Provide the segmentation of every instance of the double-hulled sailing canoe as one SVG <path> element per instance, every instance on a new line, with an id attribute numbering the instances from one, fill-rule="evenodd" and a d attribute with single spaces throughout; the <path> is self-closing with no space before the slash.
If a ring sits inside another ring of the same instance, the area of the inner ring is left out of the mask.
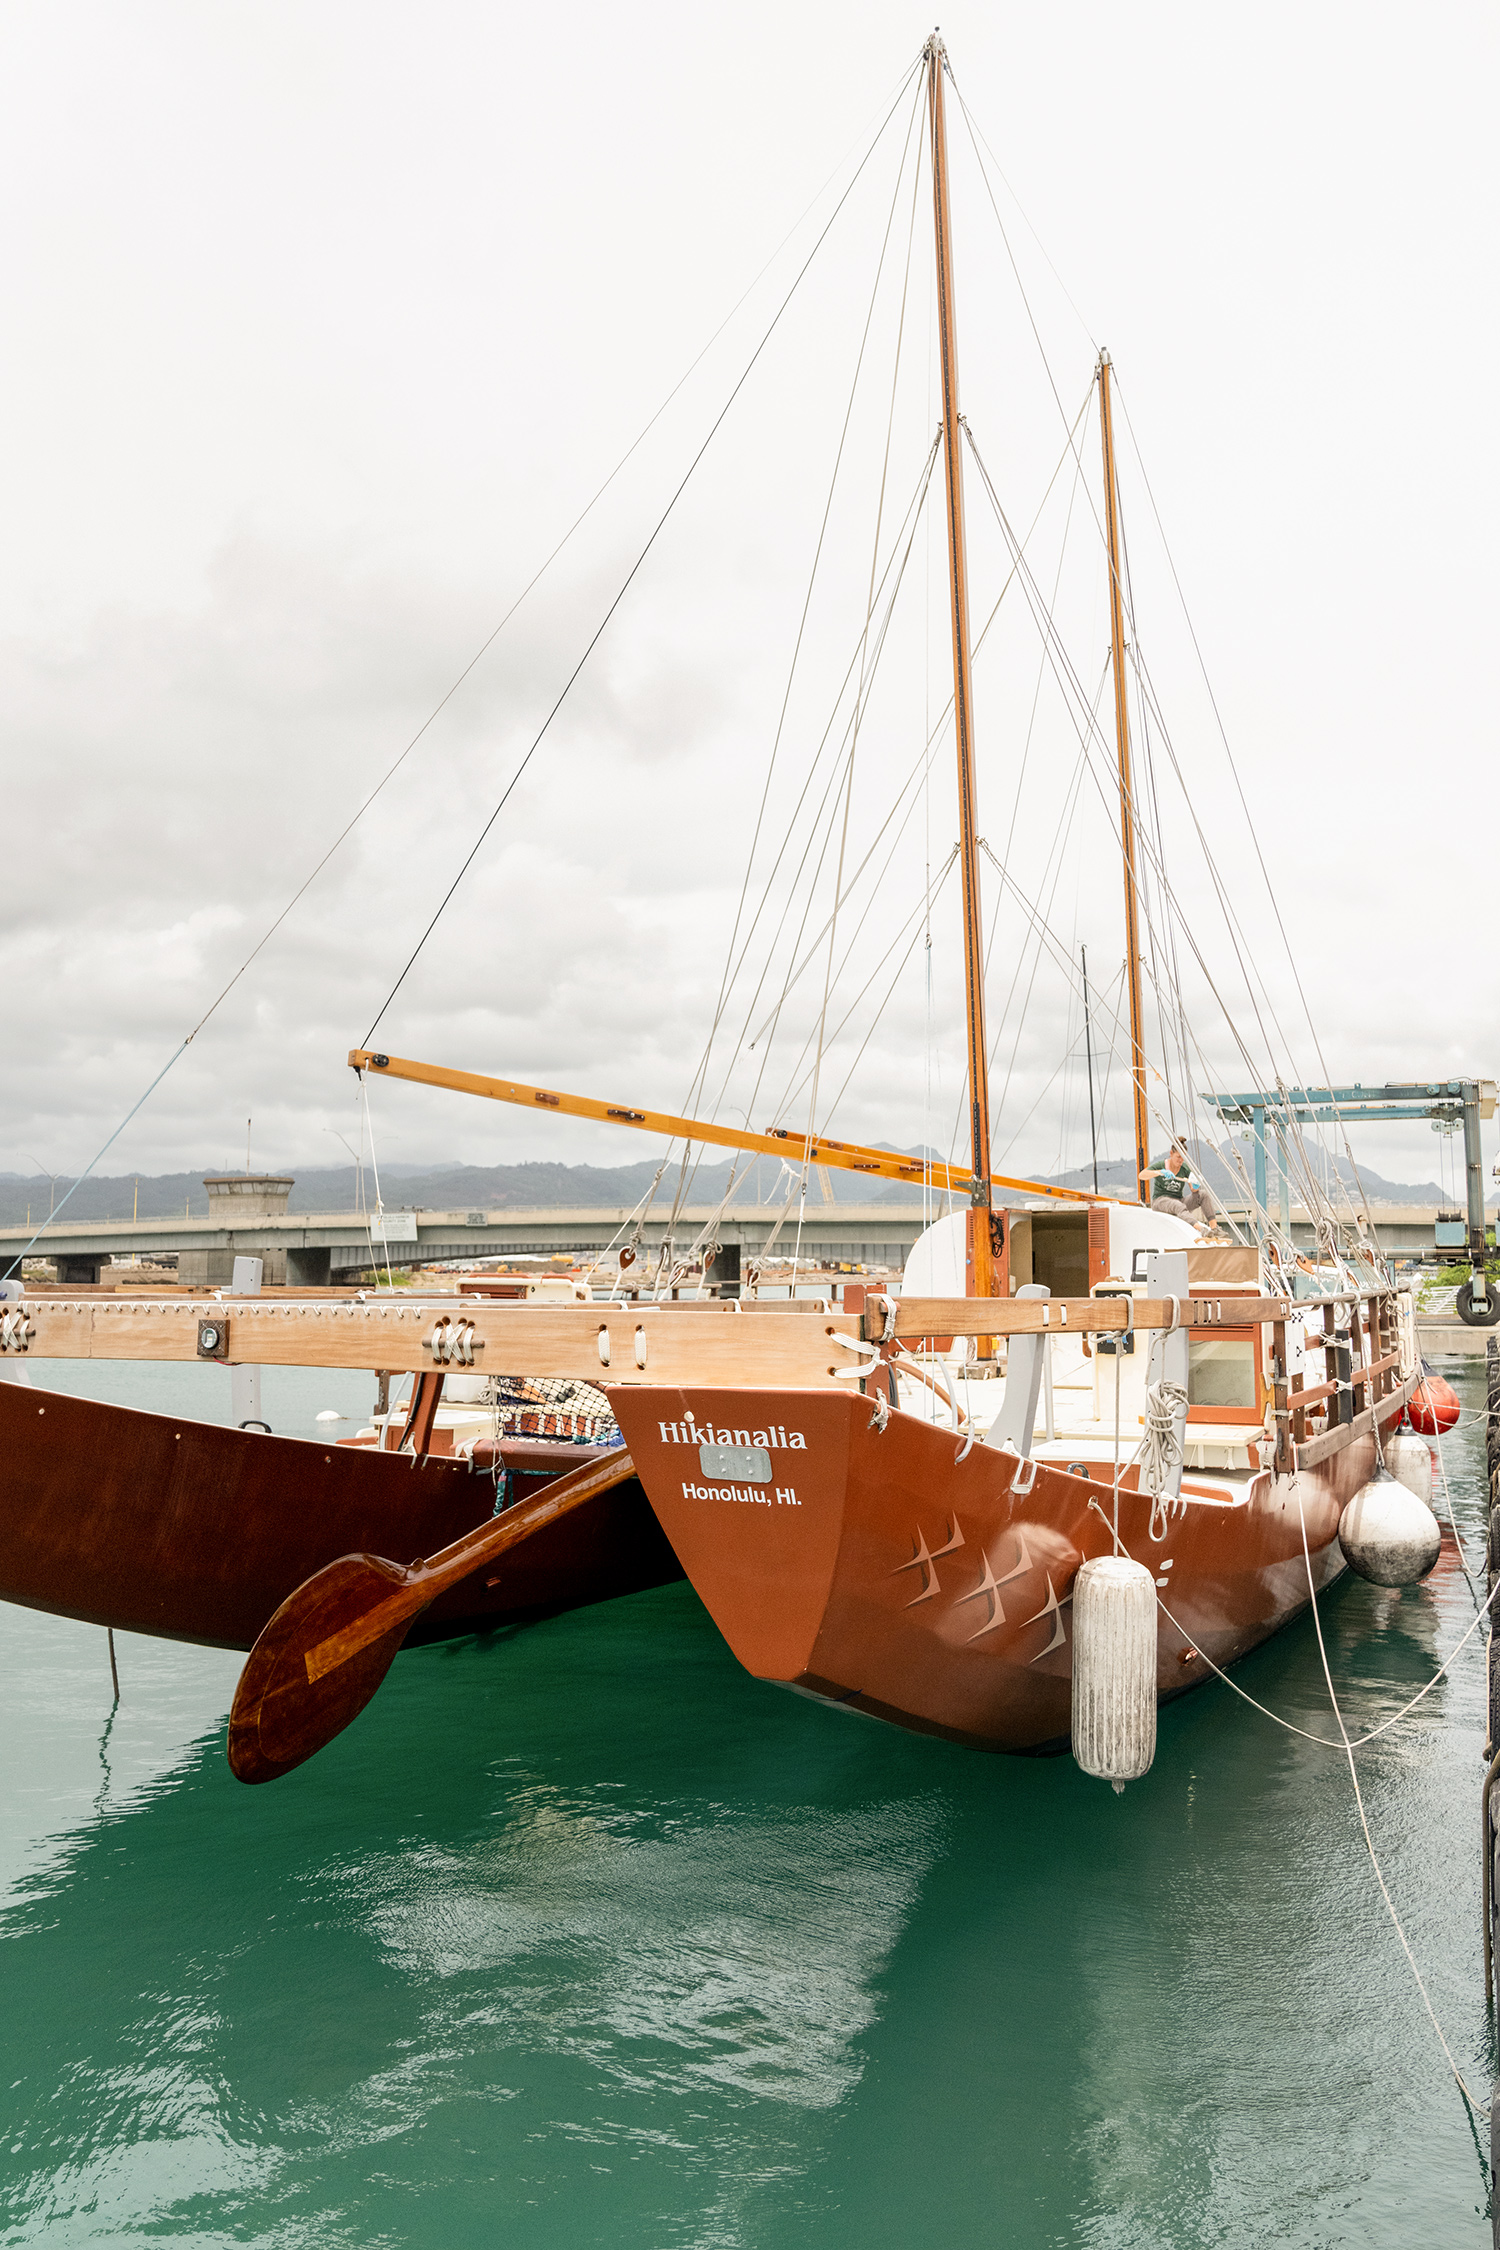
<path id="1" fill-rule="evenodd" d="M 919 1170 L 967 1202 L 920 1242 L 898 1294 L 800 1311 L 592 1306 L 412 1310 L 412 1327 L 376 1331 L 371 1310 L 234 1309 L 233 1358 L 409 1369 L 424 1382 L 402 1452 L 312 1447 L 0 1387 L 0 1441 L 6 1453 L 0 1596 L 137 1629 L 257 1647 L 235 1713 L 236 1740 L 286 1747 L 248 1760 L 257 1779 L 309 1755 L 319 1725 L 294 1723 L 296 1695 L 363 1663 L 366 1687 L 333 1702 L 347 1724 L 398 1642 L 379 1622 L 392 1585 L 422 1593 L 414 1558 L 447 1550 L 441 1595 L 400 1627 L 413 1639 L 628 1591 L 684 1570 L 737 1654 L 754 1674 L 915 1729 L 1009 1751 L 1045 1748 L 1068 1734 L 1072 1589 L 1084 1560 L 1119 1553 L 1149 1565 L 1159 1603 L 1156 1692 L 1173 1695 L 1274 1632 L 1342 1569 L 1338 1524 L 1419 1377 L 1409 1311 L 1382 1270 L 1333 1255 L 1299 1276 L 1266 1226 L 1235 1263 L 1172 1213 L 997 1176 L 992 1161 L 955 283 L 941 41 L 923 51 L 932 183 L 965 972 L 969 1165 Z M 635 1475 L 575 1486 L 582 1504 L 518 1521 L 498 1570 L 453 1576 L 486 1547 L 487 1480 L 426 1444 L 444 1368 L 592 1382 L 607 1390 Z M 1150 1115 L 1119 515 L 1108 356 L 1098 359 L 1136 1180 L 1148 1175 Z M 910 1177 L 912 1160 L 782 1128 L 766 1135 L 439 1070 L 362 1048 L 356 1069 L 428 1082 L 888 1177 Z M 124 1307 L 110 1338 L 83 1308 L 39 1303 L 7 1313 L 3 1344 L 38 1357 L 101 1353 L 187 1359 L 190 1314 Z M 286 1726 L 261 1727 L 270 1679 Z M 367 1582 L 373 1617 L 346 1613 Z"/>

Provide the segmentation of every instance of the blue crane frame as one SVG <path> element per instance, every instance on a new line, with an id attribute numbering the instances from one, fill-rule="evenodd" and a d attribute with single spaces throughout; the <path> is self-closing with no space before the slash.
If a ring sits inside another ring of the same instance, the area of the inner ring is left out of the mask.
<path id="1" fill-rule="evenodd" d="M 1380 1086 L 1295 1087 L 1202 1097 L 1224 1122 L 1250 1124 L 1254 1143 L 1255 1194 L 1259 1224 L 1264 1232 L 1268 1211 L 1267 1120 L 1276 1138 L 1279 1219 L 1283 1234 L 1290 1236 L 1290 1202 L 1286 1146 L 1287 1122 L 1392 1122 L 1424 1119 L 1462 1123 L 1465 1150 L 1467 1254 L 1473 1271 L 1462 1316 L 1473 1324 L 1491 1324 L 1500 1319 L 1500 1294 L 1487 1282 L 1481 1119 L 1493 1116 L 1497 1102 L 1494 1081 L 1456 1078 L 1445 1081 L 1390 1083 Z"/>

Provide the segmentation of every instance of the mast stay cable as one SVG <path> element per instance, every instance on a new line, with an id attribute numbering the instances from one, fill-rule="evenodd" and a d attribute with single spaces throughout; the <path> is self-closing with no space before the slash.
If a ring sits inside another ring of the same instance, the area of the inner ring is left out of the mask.
<path id="1" fill-rule="evenodd" d="M 1281 935 L 1310 1034 L 1311 1034 L 1324 1084 L 1332 1084 L 1322 1047 L 1299 970 L 1290 946 L 1285 921 L 1269 875 L 1263 849 L 1249 807 L 1190 612 L 1141 455 L 1138 441 L 1123 398 L 1121 402 L 1131 440 L 1202 675 L 1247 826 L 1256 852 L 1256 857 L 1272 904 L 1279 933 Z M 1096 354 L 1099 348 L 1047 250 L 994 154 L 988 141 L 976 122 L 955 79 L 954 88 L 984 184 L 985 190 L 1051 391 L 1061 414 L 1061 401 L 1038 324 L 1003 219 L 1001 218 L 989 177 L 989 167 L 992 167 L 1007 190 L 1086 336 L 1088 336 Z M 1366 1191 L 1348 1137 L 1345 1121 L 1335 1105 L 1340 1131 L 1350 1169 L 1359 1190 L 1365 1228 L 1372 1239 L 1376 1237 L 1376 1230 Z M 1131 603 L 1132 635 L 1131 668 L 1137 673 L 1138 691 L 1142 699 L 1142 707 L 1144 712 L 1148 691 L 1154 704 L 1159 724 L 1168 743 L 1170 753 L 1170 731 L 1166 729 L 1164 718 L 1152 691 L 1149 692 L 1141 677 L 1144 668 L 1134 630 L 1133 602 Z M 1284 1029 L 1278 1020 L 1262 977 L 1261 988 L 1271 1009 L 1277 1031 L 1287 1051 L 1289 1070 L 1294 1084 L 1304 1075 L 1297 1070 Z M 1221 906 L 1224 908 L 1227 922 L 1230 920 L 1231 912 L 1226 892 L 1209 855 L 1206 840 L 1200 835 L 1201 842 L 1217 889 L 1220 893 Z M 1176 1006 L 1173 1012 L 1179 1025 L 1179 1045 L 1181 1033 L 1187 1029 L 1182 1009 L 1181 981 L 1173 966 Z M 1173 911 L 1168 911 L 1167 928 L 1173 959 L 1175 965 L 1175 923 L 1181 920 L 1180 909 L 1173 900 Z M 1280 1079 L 1270 1043 L 1267 1041 L 1272 1076 Z M 1096 527 L 1103 538 L 1103 527 L 1099 525 L 1097 511 L 1093 509 L 1092 493 L 1088 494 L 1091 511 L 1094 512 Z M 1247 971 L 1247 991 L 1252 1005 L 1259 1013 Z M 1158 820 L 1157 846 L 1159 859 L 1161 842 Z M 1251 1062 L 1249 1066 L 1257 1077 L 1261 1075 Z M 1246 970 L 1246 963 L 1242 960 L 1241 967 Z M 1238 934 L 1243 942 L 1242 928 Z M 1181 783 L 1180 769 L 1177 777 Z M 1186 1057 L 1182 1057 L 1186 1069 Z M 1235 951 L 1242 950 L 1238 944 Z M 1163 1029 L 1165 1030 L 1165 1019 L 1163 1019 Z M 1172 758 L 1175 769 L 1176 759 Z"/>
<path id="2" fill-rule="evenodd" d="M 428 924 L 371 1023 L 361 1044 L 367 1047 L 472 864 L 642 567 L 700 464 L 723 425 L 859 181 L 901 100 L 898 96 L 725 401 L 562 688 L 458 870 Z"/>
<path id="3" fill-rule="evenodd" d="M 63 1207 L 98 1165 L 215 1014 L 448 705 L 550 567 L 578 531 L 819 202 L 847 160 L 847 149 L 601 484 L 430 713 L 192 1027 L 50 1211 L 47 1219 L 4 1270 L 19 1275 L 25 1258 L 53 1225 Z M 896 113 L 908 85 L 922 72 L 923 54 L 919 51 L 901 75 L 894 97 L 855 172 L 792 286 L 796 289 Z"/>

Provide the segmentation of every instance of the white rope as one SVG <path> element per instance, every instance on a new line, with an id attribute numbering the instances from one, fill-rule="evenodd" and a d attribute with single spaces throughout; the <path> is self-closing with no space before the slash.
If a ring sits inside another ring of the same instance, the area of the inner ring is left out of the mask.
<path id="1" fill-rule="evenodd" d="M 1306 1730 L 1260 1703 L 1209 1657 L 1187 1626 L 1179 1621 L 1158 1594 L 1157 1601 L 1163 1615 L 1222 1683 L 1252 1708 L 1287 1732 L 1316 1745 L 1338 1751 L 1344 1749 L 1344 1743 Z M 1439 1683 L 1487 1615 L 1500 1589 L 1500 1577 L 1480 1612 L 1423 1688 L 1386 1720 L 1352 1741 L 1351 1748 L 1360 1750 L 1400 1723 Z M 1088 1504 L 1110 1531 L 1117 1553 L 1134 1560 L 1099 1503 L 1091 1497 Z"/>
<path id="2" fill-rule="evenodd" d="M 944 1397 L 949 1405 L 955 1437 L 961 1435 L 965 1424 L 969 1424 L 972 1433 L 972 1419 L 960 1407 L 941 1361 L 935 1359 L 930 1369 L 923 1366 L 903 1350 L 893 1351 L 890 1363 L 899 1370 L 903 1369 Z"/>
<path id="3" fill-rule="evenodd" d="M 381 1224 L 381 1238 L 385 1249 L 387 1287 L 394 1287 L 389 1258 L 388 1241 L 385 1232 L 383 1202 L 380 1186 L 372 1117 L 369 1105 L 367 1074 L 362 1071 L 359 1075 L 363 1108 L 363 1134 L 368 1132 L 372 1173 L 374 1178 L 376 1197 L 376 1214 Z M 370 1240 L 373 1266 L 378 1270 L 373 1236 L 367 1212 L 367 1234 Z"/>
<path id="4" fill-rule="evenodd" d="M 1440 1435 L 1435 1450 L 1442 1481 L 1445 1510 L 1463 1571 L 1472 1597 L 1483 1616 L 1484 1612 L 1477 1586 L 1469 1568 L 1465 1550 L 1456 1520 Z"/>
<path id="5" fill-rule="evenodd" d="M 1182 1438 L 1179 1433 L 1178 1415 L 1187 1405 L 1187 1388 L 1164 1378 L 1145 1390 L 1145 1433 L 1136 1457 L 1141 1463 L 1140 1487 L 1153 1496 L 1149 1535 L 1155 1544 L 1166 1538 L 1168 1501 L 1165 1489 L 1174 1472 L 1181 1469 L 1184 1459 Z"/>
<path id="6" fill-rule="evenodd" d="M 1328 1693 L 1341 1736 L 1364 1839 L 1376 1880 L 1427 2012 L 1454 2079 L 1475 2117 L 1485 2114 L 1462 2075 L 1437 2016 L 1385 1880 L 1372 1839 L 1351 1744 L 1334 1687 L 1325 1644 L 1312 1571 L 1305 1516 L 1298 1477 L 1294 1473 L 1293 1488 L 1297 1495 L 1301 1533 L 1314 1625 Z"/>

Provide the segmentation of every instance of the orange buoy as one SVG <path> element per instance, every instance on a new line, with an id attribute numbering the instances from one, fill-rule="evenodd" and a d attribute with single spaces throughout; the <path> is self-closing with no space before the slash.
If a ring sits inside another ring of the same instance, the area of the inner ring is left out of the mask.
<path id="1" fill-rule="evenodd" d="M 1461 1410 L 1459 1398 L 1451 1386 L 1442 1377 L 1435 1375 L 1425 1358 L 1422 1362 L 1422 1380 L 1408 1401 L 1407 1418 L 1412 1429 L 1427 1437 L 1439 1437 L 1459 1421 Z"/>

